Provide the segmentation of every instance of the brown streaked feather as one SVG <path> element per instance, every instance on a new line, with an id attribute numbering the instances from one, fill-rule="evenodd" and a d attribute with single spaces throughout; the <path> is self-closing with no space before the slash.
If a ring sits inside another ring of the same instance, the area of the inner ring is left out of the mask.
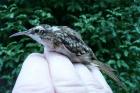
<path id="1" fill-rule="evenodd" d="M 70 52 L 75 53 L 78 58 L 79 58 L 82 63 L 86 65 L 86 64 L 89 65 L 91 63 L 93 63 L 98 66 L 100 70 L 104 72 L 106 74 L 116 82 L 117 82 L 117 84 L 125 89 L 124 85 L 122 83 L 114 73 L 113 71 L 116 71 L 109 66 L 99 61 L 93 52 L 92 49 L 87 46 L 83 41 L 81 37 L 78 33 L 71 29 L 67 27 L 63 26 L 62 25 L 62 29 L 60 26 L 60 30 L 61 31 L 56 32 L 56 37 L 60 38 L 62 43 Z M 59 32 L 59 34 L 57 37 L 57 33 Z M 72 58 L 69 59 L 73 60 Z M 63 35 L 60 35 L 61 34 Z"/>

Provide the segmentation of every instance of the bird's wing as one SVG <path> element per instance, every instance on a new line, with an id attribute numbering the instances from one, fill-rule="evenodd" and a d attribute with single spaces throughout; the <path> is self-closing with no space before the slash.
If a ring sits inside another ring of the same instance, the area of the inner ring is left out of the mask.
<path id="1" fill-rule="evenodd" d="M 71 52 L 74 53 L 79 56 L 84 54 L 89 53 L 89 47 L 81 40 L 82 39 L 76 36 L 79 34 L 75 35 L 76 34 L 69 32 L 71 31 L 64 30 L 66 31 L 59 30 L 61 31 L 58 31 L 54 34 L 56 34 L 56 38 L 57 36 L 61 41 L 64 46 Z"/>

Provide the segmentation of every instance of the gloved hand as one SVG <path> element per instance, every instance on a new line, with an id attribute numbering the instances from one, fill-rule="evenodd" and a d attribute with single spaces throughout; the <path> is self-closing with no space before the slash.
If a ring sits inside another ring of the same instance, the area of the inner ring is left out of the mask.
<path id="1" fill-rule="evenodd" d="M 93 68 L 90 72 L 84 65 L 79 63 L 73 64 L 72 64 L 68 58 L 62 55 L 55 53 L 47 53 L 45 54 L 33 53 L 29 55 L 23 63 L 22 68 L 19 75 L 17 79 L 14 87 L 12 93 L 112 93 L 112 91 L 108 84 L 106 82 L 103 76 L 97 67 L 93 67 Z"/>

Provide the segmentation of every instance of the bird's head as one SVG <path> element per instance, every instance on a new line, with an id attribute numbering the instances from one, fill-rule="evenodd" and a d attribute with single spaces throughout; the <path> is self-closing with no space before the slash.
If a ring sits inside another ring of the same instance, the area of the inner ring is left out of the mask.
<path id="1" fill-rule="evenodd" d="M 20 36 L 21 35 L 25 35 L 30 37 L 39 43 L 42 43 L 42 38 L 41 40 L 42 36 L 47 35 L 48 31 L 49 33 L 51 29 L 51 26 L 49 25 L 44 24 L 42 25 L 36 26 L 26 31 L 20 32 L 18 32 L 10 36 L 11 37 Z"/>

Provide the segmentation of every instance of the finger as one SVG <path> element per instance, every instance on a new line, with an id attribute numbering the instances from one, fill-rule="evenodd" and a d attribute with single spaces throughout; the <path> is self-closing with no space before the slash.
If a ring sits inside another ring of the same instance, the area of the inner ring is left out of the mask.
<path id="1" fill-rule="evenodd" d="M 80 77 L 83 82 L 88 90 L 88 93 L 112 93 L 110 90 L 110 88 L 108 88 L 108 85 L 104 85 L 105 80 L 104 80 L 102 74 L 101 76 L 101 72 L 99 75 L 100 70 L 95 67 L 96 68 L 92 70 L 92 72 L 88 70 L 89 69 L 82 64 L 76 64 L 74 65 L 76 70 Z M 101 80 L 103 79 L 104 81 Z"/>
<path id="2" fill-rule="evenodd" d="M 12 93 L 54 93 L 49 74 L 48 65 L 45 59 L 42 54 L 37 53 L 33 53 L 28 56 L 24 62 L 21 70 L 15 85 Z"/>
<path id="3" fill-rule="evenodd" d="M 51 73 L 52 79 L 55 89 L 56 93 L 87 93 L 86 89 L 83 85 L 83 84 L 80 79 L 76 72 L 75 73 L 75 69 L 73 65 L 70 61 L 69 59 L 64 56 L 57 54 L 53 53 L 49 53 L 51 54 L 47 55 L 47 59 L 49 63 Z"/>
<path id="4" fill-rule="evenodd" d="M 91 69 L 92 77 L 93 75 L 94 79 L 100 83 L 100 85 L 102 85 L 104 91 L 107 91 L 104 93 L 113 93 L 112 90 L 106 81 L 104 77 L 100 71 L 98 67 L 95 67 Z M 97 77 L 94 77 L 95 76 Z"/>

